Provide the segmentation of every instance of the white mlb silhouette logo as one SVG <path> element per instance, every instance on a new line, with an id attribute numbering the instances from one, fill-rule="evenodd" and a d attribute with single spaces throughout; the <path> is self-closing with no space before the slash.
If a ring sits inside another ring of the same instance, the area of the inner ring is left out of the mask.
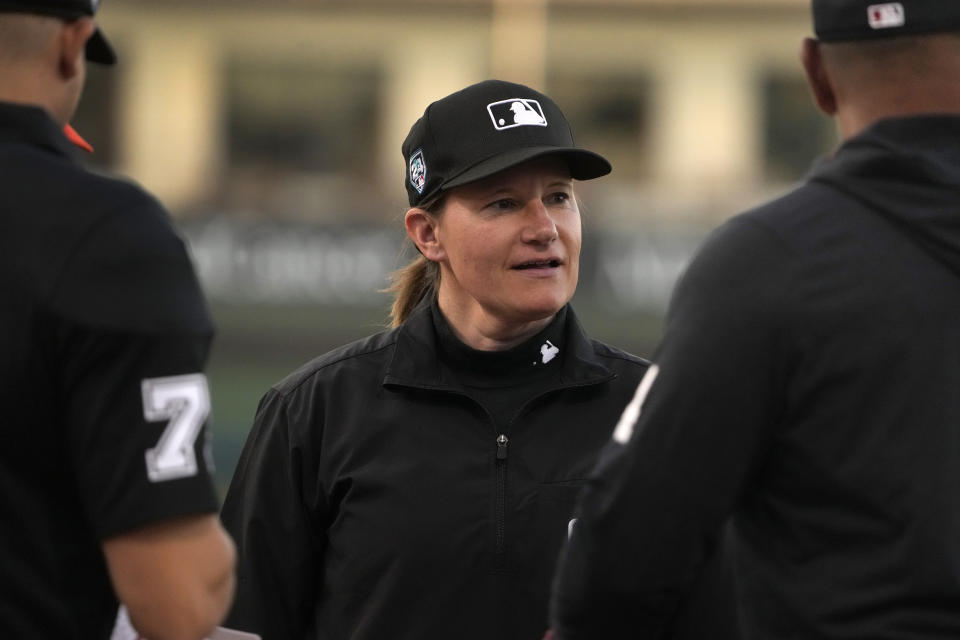
<path id="1" fill-rule="evenodd" d="M 547 122 L 542 109 L 538 101 L 533 99 L 514 98 L 500 101 L 489 104 L 487 108 L 496 130 L 502 130 L 520 126 L 547 126 Z"/>
<path id="2" fill-rule="evenodd" d="M 874 29 L 883 29 L 888 28 L 901 27 L 905 25 L 905 12 L 902 4 L 898 2 L 872 5 L 867 8 L 868 19 L 870 27 Z"/>

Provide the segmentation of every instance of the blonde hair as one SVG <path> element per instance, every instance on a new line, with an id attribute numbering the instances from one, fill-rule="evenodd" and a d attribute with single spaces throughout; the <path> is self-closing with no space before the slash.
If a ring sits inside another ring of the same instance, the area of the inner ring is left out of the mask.
<path id="1" fill-rule="evenodd" d="M 412 262 L 391 274 L 391 286 L 384 291 L 394 294 L 394 300 L 391 307 L 390 316 L 390 326 L 394 328 L 399 326 L 405 322 L 415 307 L 427 296 L 435 296 L 439 288 L 440 278 L 440 266 L 435 262 L 430 260 L 419 254 Z"/>
<path id="2" fill-rule="evenodd" d="M 390 327 L 395 328 L 403 324 L 419 303 L 426 298 L 436 296 L 440 286 L 441 272 L 439 264 L 418 254 L 410 263 L 390 274 L 389 278 L 391 285 L 384 292 L 393 294 L 394 298 L 390 313 Z M 438 217 L 445 204 L 445 195 L 441 195 L 436 199 L 419 207 Z"/>

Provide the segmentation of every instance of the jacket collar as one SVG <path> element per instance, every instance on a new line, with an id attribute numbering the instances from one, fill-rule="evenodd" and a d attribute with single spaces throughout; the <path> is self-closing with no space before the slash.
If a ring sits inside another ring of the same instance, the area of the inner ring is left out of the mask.
<path id="1" fill-rule="evenodd" d="M 382 384 L 429 389 L 456 390 L 461 386 L 441 365 L 438 356 L 437 333 L 431 313 L 432 300 L 427 298 L 420 303 L 397 331 L 395 351 Z M 572 308 L 568 306 L 566 315 L 565 344 L 568 351 L 563 361 L 558 388 L 598 384 L 614 378 L 615 374 L 600 362 L 597 357 L 592 343 L 581 326 Z"/>
<path id="2" fill-rule="evenodd" d="M 5 102 L 0 102 L 0 144 L 9 143 L 21 143 L 44 148 L 68 159 L 75 160 L 73 147 L 62 131 L 43 108 L 37 106 Z"/>

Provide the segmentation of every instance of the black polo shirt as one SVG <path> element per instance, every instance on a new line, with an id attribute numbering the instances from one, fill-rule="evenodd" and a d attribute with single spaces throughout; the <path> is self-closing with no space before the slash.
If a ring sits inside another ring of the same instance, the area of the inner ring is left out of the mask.
<path id="1" fill-rule="evenodd" d="M 188 256 L 162 207 L 137 186 L 86 172 L 71 156 L 73 150 L 57 125 L 40 108 L 0 103 L 0 406 L 0 523 L 0 638 L 108 638 L 117 607 L 101 550 L 101 541 L 146 524 L 176 516 L 216 511 L 217 501 L 210 477 L 206 424 L 209 400 L 203 369 L 213 330 Z"/>

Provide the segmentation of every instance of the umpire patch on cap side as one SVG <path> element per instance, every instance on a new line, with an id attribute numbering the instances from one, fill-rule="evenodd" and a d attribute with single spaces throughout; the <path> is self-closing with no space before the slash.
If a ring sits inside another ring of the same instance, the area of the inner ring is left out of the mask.
<path id="1" fill-rule="evenodd" d="M 487 105 L 487 110 L 496 129 L 502 130 L 520 126 L 547 126 L 547 122 L 542 108 L 539 102 L 534 99 L 515 98 L 496 102 Z"/>
<path id="2" fill-rule="evenodd" d="M 418 193 L 422 195 L 426 181 L 426 171 L 427 171 L 422 149 L 419 149 L 411 155 L 409 162 L 409 180 L 411 184 Z"/>

